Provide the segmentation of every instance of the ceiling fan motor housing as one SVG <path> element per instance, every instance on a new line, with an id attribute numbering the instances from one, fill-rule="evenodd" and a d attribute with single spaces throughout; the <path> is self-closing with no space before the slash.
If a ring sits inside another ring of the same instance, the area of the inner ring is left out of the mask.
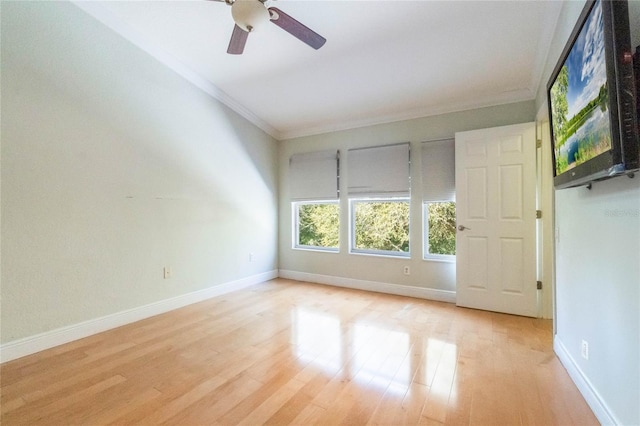
<path id="1" fill-rule="evenodd" d="M 269 22 L 270 18 L 269 12 L 263 3 L 259 0 L 236 0 L 232 5 L 232 16 L 236 24 L 245 31 L 252 32 Z"/>

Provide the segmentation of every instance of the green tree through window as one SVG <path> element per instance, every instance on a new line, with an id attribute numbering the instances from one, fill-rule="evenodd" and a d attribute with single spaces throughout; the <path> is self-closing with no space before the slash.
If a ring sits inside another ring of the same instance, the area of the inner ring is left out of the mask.
<path id="1" fill-rule="evenodd" d="M 393 252 L 403 254 L 409 254 L 409 201 L 353 201 L 354 219 L 354 250 Z"/>
<path id="2" fill-rule="evenodd" d="M 427 249 L 426 251 L 428 255 L 456 255 L 456 219 L 455 202 L 432 202 L 426 204 L 427 225 L 425 230 L 427 242 Z"/>
<path id="3" fill-rule="evenodd" d="M 297 242 L 297 246 L 302 246 L 337 249 L 339 246 L 339 205 L 336 203 L 301 203 L 297 205 L 297 227 L 298 231 Z"/>

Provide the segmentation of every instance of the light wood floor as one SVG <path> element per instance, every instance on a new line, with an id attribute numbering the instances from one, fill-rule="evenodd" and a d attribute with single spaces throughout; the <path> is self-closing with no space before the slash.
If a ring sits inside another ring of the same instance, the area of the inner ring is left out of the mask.
<path id="1" fill-rule="evenodd" d="M 582 425 L 597 424 L 596 419 L 552 351 L 551 321 L 533 319 L 459 308 L 449 304 L 289 281 L 279 279 L 3 364 L 0 368 L 2 425 L 182 424 L 186 425 L 239 424 L 369 424 Z"/>

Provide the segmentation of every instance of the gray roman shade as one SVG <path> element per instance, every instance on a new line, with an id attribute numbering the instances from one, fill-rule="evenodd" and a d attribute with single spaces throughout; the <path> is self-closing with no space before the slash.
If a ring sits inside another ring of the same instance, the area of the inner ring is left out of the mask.
<path id="1" fill-rule="evenodd" d="M 290 157 L 289 166 L 290 197 L 292 201 L 304 201 L 337 200 L 339 197 L 339 151 L 335 150 L 329 150 L 325 151 L 320 151 L 295 154 Z"/>
<path id="2" fill-rule="evenodd" d="M 410 193 L 410 143 L 398 144 L 374 147 L 352 149 L 348 150 L 348 195 L 352 198 L 399 197 L 408 197 Z"/>
<path id="3" fill-rule="evenodd" d="M 422 175 L 423 201 L 431 202 L 442 201 L 455 201 L 455 139 L 447 139 L 428 142 L 424 142 L 421 147 Z"/>

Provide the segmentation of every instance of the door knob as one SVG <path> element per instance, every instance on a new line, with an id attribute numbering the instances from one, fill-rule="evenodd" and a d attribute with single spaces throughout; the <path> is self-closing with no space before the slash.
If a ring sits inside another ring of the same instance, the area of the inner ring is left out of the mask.
<path id="1" fill-rule="evenodd" d="M 459 232 L 460 231 L 470 230 L 470 228 L 466 227 L 463 225 L 459 225 L 458 228 Z"/>

